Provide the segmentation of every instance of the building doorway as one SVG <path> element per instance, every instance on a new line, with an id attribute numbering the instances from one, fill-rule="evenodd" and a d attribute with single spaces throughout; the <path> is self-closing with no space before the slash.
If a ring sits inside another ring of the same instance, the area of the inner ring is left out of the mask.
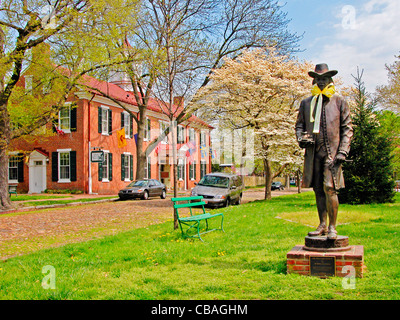
<path id="1" fill-rule="evenodd" d="M 46 169 L 47 157 L 41 153 L 35 150 L 31 154 L 29 158 L 29 193 L 42 193 L 47 187 L 46 180 L 47 182 L 47 171 Z"/>

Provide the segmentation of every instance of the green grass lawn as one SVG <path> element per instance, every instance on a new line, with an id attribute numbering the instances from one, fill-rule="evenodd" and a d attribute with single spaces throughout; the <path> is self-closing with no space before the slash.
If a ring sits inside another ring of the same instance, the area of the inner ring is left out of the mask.
<path id="1" fill-rule="evenodd" d="M 198 240 L 183 240 L 178 230 L 172 231 L 172 221 L 91 241 L 38 251 L 33 254 L 12 258 L 0 263 L 0 299 L 224 299 L 373 299 L 400 299 L 400 238 L 398 233 L 400 229 L 400 196 L 394 204 L 353 206 L 341 205 L 338 220 L 345 219 L 346 223 L 338 226 L 339 234 L 349 235 L 351 245 L 364 245 L 366 269 L 363 279 L 356 279 L 356 289 L 344 289 L 341 278 L 320 279 L 313 277 L 286 274 L 286 253 L 297 244 L 303 244 L 305 236 L 315 222 L 317 216 L 313 193 L 277 197 L 268 202 L 260 201 L 222 209 L 225 216 L 225 233 L 218 231 L 204 235 L 204 243 Z M 42 272 L 44 266 L 52 266 L 55 273 L 55 289 L 44 289 L 41 282 L 47 274 Z M 219 220 L 213 223 L 218 225 Z"/>

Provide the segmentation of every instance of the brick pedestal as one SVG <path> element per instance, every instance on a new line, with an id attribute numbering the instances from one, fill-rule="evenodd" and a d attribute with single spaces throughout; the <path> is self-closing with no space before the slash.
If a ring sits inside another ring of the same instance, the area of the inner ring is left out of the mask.
<path id="1" fill-rule="evenodd" d="M 292 250 L 287 253 L 287 273 L 294 273 L 304 275 L 310 275 L 310 257 L 335 257 L 336 276 L 342 277 L 349 275 L 349 271 L 343 273 L 341 269 L 345 266 L 353 266 L 355 271 L 355 276 L 358 278 L 362 278 L 364 269 L 364 250 L 363 246 L 350 246 L 350 250 L 335 252 L 321 252 L 305 250 L 303 245 L 296 245 Z"/>

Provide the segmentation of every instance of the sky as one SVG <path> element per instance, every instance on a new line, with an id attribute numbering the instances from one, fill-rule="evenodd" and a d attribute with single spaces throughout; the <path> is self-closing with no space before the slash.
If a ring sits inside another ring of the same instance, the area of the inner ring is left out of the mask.
<path id="1" fill-rule="evenodd" d="M 400 53 L 400 0 L 350 0 L 346 1 L 306 0 L 281 0 L 280 3 L 285 5 L 282 10 L 287 12 L 287 18 L 292 20 L 288 26 L 290 31 L 299 34 L 305 34 L 299 44 L 302 51 L 296 54 L 300 60 L 307 60 L 314 64 L 327 63 L 330 70 L 339 70 L 338 74 L 346 86 L 354 83 L 353 75 L 357 75 L 357 68 L 364 70 L 363 79 L 368 92 L 373 93 L 378 86 L 387 84 L 387 75 L 386 64 L 392 64 Z"/>

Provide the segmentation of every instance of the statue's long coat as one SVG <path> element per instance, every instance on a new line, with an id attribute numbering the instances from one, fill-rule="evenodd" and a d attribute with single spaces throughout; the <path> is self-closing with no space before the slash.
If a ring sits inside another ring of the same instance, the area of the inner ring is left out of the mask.
<path id="1" fill-rule="evenodd" d="M 340 150 L 347 156 L 350 150 L 350 145 L 353 134 L 349 107 L 346 101 L 340 95 L 335 95 L 329 99 L 324 98 L 321 123 L 322 123 L 322 128 L 326 133 L 328 154 L 334 160 L 336 155 Z M 303 100 L 300 105 L 296 126 L 296 133 L 298 140 L 301 136 L 302 132 L 313 133 L 314 122 L 310 122 L 310 105 L 313 97 L 310 97 Z M 313 169 L 315 148 L 315 144 L 306 148 L 305 155 L 303 177 L 302 187 L 306 188 L 313 187 Z M 341 165 L 334 167 L 333 172 L 334 187 L 337 190 L 344 187 L 344 180 Z M 314 136 L 314 142 L 315 140 L 315 133 Z"/>

